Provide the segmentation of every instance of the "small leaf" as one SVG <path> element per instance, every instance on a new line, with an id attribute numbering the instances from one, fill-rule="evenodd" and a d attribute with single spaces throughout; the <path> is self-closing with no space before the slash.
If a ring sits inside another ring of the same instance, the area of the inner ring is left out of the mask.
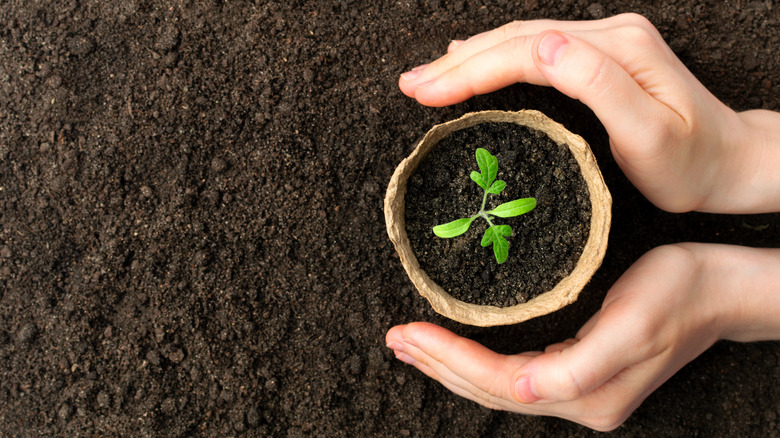
<path id="1" fill-rule="evenodd" d="M 496 180 L 490 187 L 487 191 L 489 193 L 496 194 L 500 194 L 502 190 L 503 191 L 506 186 L 506 183 L 502 180 Z"/>
<path id="2" fill-rule="evenodd" d="M 486 229 L 482 239 L 481 244 L 482 247 L 486 247 L 490 245 L 493 241 L 495 234 L 493 228 L 494 227 L 490 227 Z"/>
<path id="3" fill-rule="evenodd" d="M 502 264 L 507 260 L 509 252 L 509 243 L 504 237 L 499 234 L 494 234 L 493 247 L 495 257 L 498 264 Z"/>
<path id="4" fill-rule="evenodd" d="M 507 225 L 495 225 L 497 226 L 491 227 L 495 229 L 495 232 L 503 236 L 511 236 L 512 232 L 511 226 Z"/>
<path id="5" fill-rule="evenodd" d="M 476 148 L 476 157 L 477 163 L 481 173 L 484 175 L 488 175 L 488 169 L 489 157 L 490 153 L 484 148 Z"/>
<path id="6" fill-rule="evenodd" d="M 476 151 L 477 162 L 485 182 L 485 189 L 493 183 L 497 176 L 498 162 L 497 158 L 484 148 L 478 148 Z"/>
<path id="7" fill-rule="evenodd" d="M 528 212 L 535 208 L 536 204 L 535 198 L 524 198 L 505 203 L 500 205 L 494 209 L 485 213 L 493 215 L 503 218 L 518 216 Z"/>
<path id="8" fill-rule="evenodd" d="M 450 238 L 458 236 L 466 232 L 475 218 L 476 217 L 459 219 L 445 224 L 438 225 L 433 227 L 433 231 L 435 235 L 441 238 Z"/>
<path id="9" fill-rule="evenodd" d="M 487 190 L 487 186 L 484 182 L 483 176 L 479 172 L 473 171 L 472 171 L 470 175 L 471 179 L 475 182 L 482 188 L 486 190 Z"/>

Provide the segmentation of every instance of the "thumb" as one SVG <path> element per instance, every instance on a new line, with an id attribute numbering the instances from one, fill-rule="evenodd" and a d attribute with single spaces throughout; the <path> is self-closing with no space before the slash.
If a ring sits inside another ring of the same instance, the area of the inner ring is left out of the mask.
<path id="1" fill-rule="evenodd" d="M 604 312 L 595 316 L 596 322 L 589 321 L 587 325 L 593 324 L 592 329 L 581 339 L 571 345 L 561 344 L 564 348 L 549 347 L 545 353 L 530 360 L 515 372 L 514 388 L 515 398 L 522 403 L 531 403 L 537 401 L 566 401 L 579 399 L 605 383 L 625 369 L 640 362 L 656 354 L 652 346 L 641 342 L 653 329 L 648 321 L 637 318 L 632 320 L 625 318 L 625 302 L 612 302 Z"/>
<path id="2" fill-rule="evenodd" d="M 554 87 L 571 98 L 578 99 L 591 108 L 604 125 L 611 137 L 619 142 L 637 137 L 652 123 L 668 112 L 668 108 L 649 94 L 628 71 L 610 56 L 587 42 L 571 35 L 556 31 L 546 31 L 537 35 L 532 45 L 531 53 L 534 63 L 541 74 Z"/>

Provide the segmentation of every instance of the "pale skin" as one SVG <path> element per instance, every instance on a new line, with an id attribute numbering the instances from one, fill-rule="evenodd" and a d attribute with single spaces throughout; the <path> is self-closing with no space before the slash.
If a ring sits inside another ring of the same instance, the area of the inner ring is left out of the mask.
<path id="1" fill-rule="evenodd" d="M 445 106 L 519 82 L 551 86 L 589 106 L 607 129 L 613 156 L 634 185 L 656 206 L 671 212 L 764 213 L 780 210 L 780 114 L 763 110 L 736 113 L 718 100 L 686 69 L 647 20 L 632 13 L 601 20 L 584 22 L 536 21 L 516 22 L 450 45 L 445 56 L 400 76 L 400 90 L 427 106 Z M 413 365 L 454 392 L 490 408 L 565 418 L 601 431 L 617 428 L 652 391 L 719 339 L 738 341 L 780 340 L 780 249 L 758 249 L 724 245 L 685 243 L 656 248 L 639 259 L 610 289 L 600 310 L 570 339 L 548 347 L 543 351 L 504 356 L 431 323 L 412 323 L 391 328 L 385 340 L 398 359 Z"/>

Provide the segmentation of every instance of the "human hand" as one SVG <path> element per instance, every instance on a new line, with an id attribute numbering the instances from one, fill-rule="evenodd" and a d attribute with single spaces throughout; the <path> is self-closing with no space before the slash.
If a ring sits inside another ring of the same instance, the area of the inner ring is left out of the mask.
<path id="1" fill-rule="evenodd" d="M 443 328 L 427 323 L 415 323 L 394 327 L 387 332 L 386 341 L 398 359 L 411 364 L 455 393 L 490 408 L 530 414 L 561 417 L 598 430 L 611 430 L 622 424 L 647 396 L 687 363 L 699 355 L 719 339 L 746 341 L 780 338 L 780 250 L 701 244 L 679 244 L 654 249 L 638 260 L 609 291 L 601 309 L 580 329 L 575 338 L 547 347 L 544 352 L 530 352 L 508 356 L 498 354 L 473 341 L 458 336 Z"/>
<path id="2" fill-rule="evenodd" d="M 554 87 L 570 97 L 580 100 L 591 108 L 607 129 L 614 157 L 627 176 L 648 199 L 660 208 L 676 213 L 694 210 L 725 213 L 751 213 L 777 211 L 780 207 L 780 172 L 775 171 L 780 165 L 780 115 L 766 111 L 751 111 L 738 114 L 719 101 L 680 62 L 650 22 L 637 14 L 624 14 L 602 20 L 578 22 L 543 20 L 512 23 L 462 41 L 452 41 L 445 57 L 401 75 L 399 86 L 404 93 L 429 106 L 449 105 L 520 82 Z"/>

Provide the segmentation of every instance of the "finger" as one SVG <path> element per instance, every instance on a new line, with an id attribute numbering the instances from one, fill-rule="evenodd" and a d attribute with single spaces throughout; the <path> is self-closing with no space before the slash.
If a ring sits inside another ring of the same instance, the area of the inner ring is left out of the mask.
<path id="1" fill-rule="evenodd" d="M 570 347 L 579 341 L 578 339 L 570 338 L 565 341 L 547 346 L 545 349 L 544 353 L 549 353 L 562 351 L 565 349 Z"/>
<path id="2" fill-rule="evenodd" d="M 592 21 L 567 21 L 547 20 L 515 21 L 495 29 L 475 35 L 464 41 L 460 40 L 452 41 L 448 47 L 448 54 L 425 66 L 424 72 L 419 68 L 403 74 L 399 82 L 401 89 L 408 95 L 414 97 L 413 90 L 418 85 L 430 81 L 479 53 L 518 37 L 535 35 L 545 30 L 553 29 L 566 32 L 584 31 L 605 29 L 626 24 L 631 18 L 627 13 L 605 19 Z"/>
<path id="3" fill-rule="evenodd" d="M 541 400 L 545 402 L 575 400 L 580 398 L 607 382 L 626 368 L 650 358 L 659 352 L 655 343 L 650 341 L 652 325 L 636 313 L 632 303 L 626 300 L 617 300 L 606 307 L 590 332 L 579 341 L 566 348 L 553 350 L 531 360 L 518 373 L 519 377 L 516 383 L 516 399 L 528 401 Z"/>
<path id="4" fill-rule="evenodd" d="M 452 40 L 448 46 L 447 50 L 448 52 L 449 53 L 455 50 L 462 45 L 465 41 L 463 40 Z"/>
<path id="5" fill-rule="evenodd" d="M 475 402 L 490 409 L 506 410 L 517 411 L 516 404 L 509 400 L 495 398 L 454 374 L 443 364 L 430 357 L 423 351 L 411 346 L 405 346 L 404 349 L 409 353 L 396 353 L 396 357 L 400 360 L 415 367 L 429 377 L 435 380 L 457 395 Z"/>
<path id="6" fill-rule="evenodd" d="M 534 36 L 519 36 L 478 52 L 459 63 L 450 63 L 444 58 L 427 66 L 410 79 L 408 74 L 403 74 L 398 84 L 404 93 L 416 99 L 425 106 L 444 106 L 464 101 L 476 95 L 492 92 L 518 82 L 526 82 L 538 85 L 549 85 L 546 79 L 538 70 L 534 64 L 530 52 Z M 462 48 L 452 53 L 460 53 Z"/>
<path id="7" fill-rule="evenodd" d="M 632 411 L 655 389 L 671 375 L 665 371 L 669 355 L 659 355 L 642 364 L 631 366 L 616 375 L 600 387 L 579 399 L 561 402 L 524 404 L 494 397 L 475 389 L 467 382 L 452 374 L 451 370 L 421 351 L 409 352 L 419 359 L 414 366 L 456 394 L 492 409 L 498 409 L 536 415 L 556 416 L 580 423 L 592 428 L 605 431 L 613 429 L 623 422 Z"/>
<path id="8" fill-rule="evenodd" d="M 424 323 L 414 323 L 394 328 L 387 335 L 388 345 L 392 348 L 402 345 L 405 353 L 434 370 L 438 380 L 458 387 L 470 393 L 475 397 L 488 403 L 502 405 L 506 409 L 510 409 L 514 399 L 511 394 L 515 371 L 533 356 L 527 355 L 506 356 L 498 354 L 473 341 L 460 337 L 447 330 L 432 324 Z"/>
<path id="9" fill-rule="evenodd" d="M 600 317 L 602 311 L 601 309 L 595 313 L 580 329 L 575 336 L 576 339 L 581 339 L 587 335 L 593 328 L 597 322 Z"/>
<path id="10" fill-rule="evenodd" d="M 667 106 L 657 100 L 645 91 L 630 74 L 609 55 L 584 40 L 569 34 L 565 34 L 555 31 L 543 32 L 536 37 L 530 50 L 535 66 L 548 83 L 568 96 L 581 101 L 591 108 L 604 125 L 611 138 L 620 140 L 642 138 L 651 144 L 658 143 L 657 125 L 670 126 L 680 122 L 679 116 Z"/>
<path id="11" fill-rule="evenodd" d="M 682 306 L 673 302 L 679 295 L 668 291 L 687 291 L 695 278 L 696 265 L 684 249 L 673 247 L 662 247 L 648 253 L 630 267 L 613 286 L 605 298 L 603 307 L 592 320 L 592 328 L 586 328 L 586 333 L 578 342 L 563 350 L 539 356 L 526 363 L 517 375 L 529 377 L 524 380 L 519 378 L 516 392 L 519 399 L 526 400 L 535 398 L 549 401 L 572 400 L 577 399 L 599 387 L 627 368 L 658 355 L 672 345 L 679 331 L 688 330 L 672 324 L 673 319 L 669 312 Z M 678 275 L 659 276 L 657 272 L 679 272 Z"/>
<path id="12" fill-rule="evenodd" d="M 390 329 L 387 337 L 390 344 L 403 344 L 411 357 L 403 357 L 406 353 L 396 354 L 402 360 L 413 365 L 429 377 L 437 381 L 456 394 L 492 409 L 499 409 L 536 415 L 549 415 L 568 419 L 598 430 L 611 430 L 622 422 L 650 392 L 648 388 L 651 382 L 657 379 L 658 367 L 651 364 L 644 366 L 635 366 L 617 375 L 604 385 L 581 399 L 554 403 L 545 403 L 524 404 L 488 395 L 453 373 L 449 368 L 420 349 L 409 344 L 403 343 L 404 331 L 414 338 L 413 342 L 419 342 L 427 327 L 417 323 L 417 327 L 401 326 Z M 418 328 L 423 330 L 414 333 Z M 660 358 L 654 358 L 657 363 Z M 410 360 L 413 355 L 416 359 Z"/>
<path id="13" fill-rule="evenodd" d="M 435 335 L 435 342 L 445 342 L 449 343 L 457 339 L 457 335 L 432 324 L 418 323 L 409 328 L 407 325 L 391 328 L 386 337 L 388 347 L 393 349 L 397 359 L 415 367 L 432 379 L 436 380 L 455 393 L 490 408 L 506 410 L 511 408 L 511 401 L 503 399 L 499 400 L 479 388 L 475 385 L 452 372 L 447 365 L 428 355 L 425 350 L 417 347 L 418 341 L 427 336 Z M 477 357 L 481 355 L 470 353 Z M 449 340 L 442 341 L 443 337 Z"/>

